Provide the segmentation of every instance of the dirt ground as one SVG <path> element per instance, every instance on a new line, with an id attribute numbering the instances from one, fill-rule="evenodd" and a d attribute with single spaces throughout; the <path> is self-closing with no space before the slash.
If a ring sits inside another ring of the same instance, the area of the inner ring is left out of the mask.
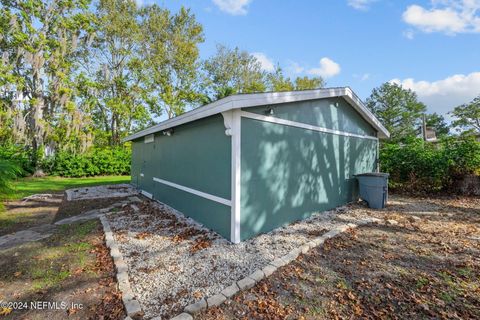
<path id="1" fill-rule="evenodd" d="M 120 202 L 127 199 L 129 197 L 116 197 L 114 198 L 92 199 L 85 200 L 67 201 L 63 201 L 58 209 L 58 211 L 55 216 L 54 221 L 57 221 L 95 209 L 100 208 L 105 208 L 115 203 Z"/>
<path id="2" fill-rule="evenodd" d="M 280 269 L 270 277 L 221 306 L 204 311 L 195 319 L 350 319 L 354 318 L 383 319 L 480 319 L 480 198 L 446 198 L 436 199 L 395 196 L 390 198 L 388 209 L 382 210 L 371 210 L 362 205 L 350 205 L 349 214 L 370 215 L 383 219 L 383 223 L 368 225 L 348 232 L 325 242 L 323 246 L 302 255 L 293 263 Z"/>
<path id="3" fill-rule="evenodd" d="M 0 309 L 0 318 L 13 319 L 121 319 L 125 317 L 121 296 L 116 288 L 114 266 L 105 243 L 101 225 L 98 219 L 86 222 L 60 226 L 51 237 L 12 248 L 0 251 L 0 301 L 16 303 L 18 310 Z M 85 210 L 104 207 L 105 201 L 90 201 L 90 205 L 79 201 L 69 206 L 59 204 L 64 195 L 59 195 L 47 201 L 11 202 L 6 204 L 6 215 L 16 221 L 28 217 L 27 221 L 20 220 L 19 225 L 13 224 L 8 231 L 17 231 L 31 226 L 59 220 L 56 215 L 60 214 L 62 218 L 81 213 Z M 46 310 L 33 310 L 31 302 L 45 302 L 54 303 Z M 8 230 L 2 229 L 3 234 Z"/>
<path id="4" fill-rule="evenodd" d="M 52 223 L 56 217 L 59 206 L 62 202 L 63 194 L 59 193 L 43 199 L 38 199 L 26 201 L 21 200 L 15 201 L 9 201 L 4 203 L 4 211 L 0 211 L 0 236 L 26 229 L 30 227 L 47 223 Z"/>

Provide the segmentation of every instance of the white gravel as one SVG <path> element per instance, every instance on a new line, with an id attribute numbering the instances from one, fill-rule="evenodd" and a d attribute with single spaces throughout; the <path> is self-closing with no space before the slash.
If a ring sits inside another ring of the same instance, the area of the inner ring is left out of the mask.
<path id="1" fill-rule="evenodd" d="M 356 219 L 349 215 L 345 207 L 313 215 L 311 218 L 280 228 L 235 245 L 165 205 L 146 200 L 138 205 L 140 212 L 136 214 L 130 206 L 120 213 L 112 213 L 107 215 L 116 240 L 129 268 L 129 275 L 132 287 L 145 312 L 145 318 L 159 317 L 167 319 L 180 313 L 189 304 L 218 293 L 226 287 L 248 275 L 257 269 L 262 268 L 271 261 L 286 254 L 292 250 L 332 229 L 345 221 L 354 222 L 364 216 L 356 214 Z M 194 252 L 192 249 L 196 242 L 210 243 L 207 247 Z M 195 230 L 195 234 L 183 238 L 178 236 L 186 230 Z"/>
<path id="2" fill-rule="evenodd" d="M 139 193 L 135 188 L 128 184 L 117 184 L 115 185 L 106 185 L 90 187 L 86 187 L 66 190 L 67 198 L 68 201 L 82 200 L 93 199 L 105 198 L 126 197 L 136 195 Z"/>

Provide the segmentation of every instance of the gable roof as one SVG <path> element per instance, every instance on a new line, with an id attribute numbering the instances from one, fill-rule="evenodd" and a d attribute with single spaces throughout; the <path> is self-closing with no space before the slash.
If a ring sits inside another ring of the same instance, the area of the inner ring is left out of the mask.
<path id="1" fill-rule="evenodd" d="M 387 138 L 391 135 L 388 131 L 363 103 L 353 91 L 348 87 L 341 87 L 337 88 L 326 88 L 311 90 L 298 91 L 240 94 L 232 95 L 201 107 L 192 110 L 181 115 L 164 121 L 158 124 L 131 135 L 123 139 L 123 141 L 131 141 L 142 137 L 151 134 L 203 118 L 234 109 L 252 107 L 266 105 L 272 105 L 285 103 L 336 97 L 342 97 L 374 128 L 378 131 L 378 138 Z"/>

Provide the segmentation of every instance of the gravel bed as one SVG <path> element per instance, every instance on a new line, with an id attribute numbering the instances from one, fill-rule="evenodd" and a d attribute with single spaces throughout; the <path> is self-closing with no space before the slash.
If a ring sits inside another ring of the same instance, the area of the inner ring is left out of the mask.
<path id="1" fill-rule="evenodd" d="M 146 319 L 159 316 L 163 319 L 167 319 L 182 312 L 184 307 L 201 299 L 218 293 L 226 287 L 266 265 L 271 261 L 282 256 L 314 238 L 318 237 L 346 221 L 354 222 L 368 215 L 366 210 L 365 214 L 356 214 L 355 218 L 349 215 L 346 207 L 313 215 L 308 219 L 282 227 L 238 244 L 232 244 L 225 239 L 167 206 L 156 202 L 146 200 L 135 208 L 127 207 L 121 212 L 107 214 L 116 241 L 129 267 L 129 276 L 133 291 L 144 309 Z"/>
<path id="2" fill-rule="evenodd" d="M 118 184 L 114 185 L 103 185 L 99 186 L 78 188 L 74 189 L 70 189 L 66 191 L 68 201 L 82 200 L 93 199 L 108 198 L 125 197 L 136 195 L 138 194 L 138 191 L 129 184 Z"/>

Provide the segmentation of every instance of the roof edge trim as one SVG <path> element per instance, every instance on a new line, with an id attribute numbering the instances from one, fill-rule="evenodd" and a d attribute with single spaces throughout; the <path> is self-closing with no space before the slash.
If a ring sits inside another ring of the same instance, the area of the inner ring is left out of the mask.
<path id="1" fill-rule="evenodd" d="M 379 132 L 378 138 L 389 138 L 390 135 L 388 131 L 363 103 L 353 91 L 350 87 L 342 87 L 340 88 L 329 88 L 300 91 L 278 92 L 243 94 L 233 95 L 195 109 L 174 118 L 169 119 L 146 129 L 142 130 L 123 139 L 123 142 L 135 140 L 144 136 L 168 129 L 177 126 L 227 111 L 240 108 L 245 108 L 266 105 L 271 105 L 285 103 L 336 97 L 342 97 L 371 125 Z"/>

